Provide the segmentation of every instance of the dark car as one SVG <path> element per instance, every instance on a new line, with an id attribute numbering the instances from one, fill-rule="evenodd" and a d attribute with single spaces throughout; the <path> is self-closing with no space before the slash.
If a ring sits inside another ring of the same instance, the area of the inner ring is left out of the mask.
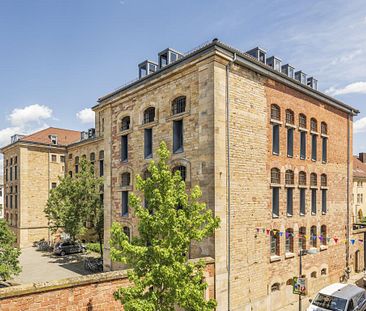
<path id="1" fill-rule="evenodd" d="M 57 244 L 56 245 L 54 248 L 54 253 L 58 255 L 65 256 L 63 255 L 69 254 L 85 252 L 86 250 L 85 246 L 80 243 L 76 242 L 68 241 L 64 241 L 66 242 L 61 242 Z"/>

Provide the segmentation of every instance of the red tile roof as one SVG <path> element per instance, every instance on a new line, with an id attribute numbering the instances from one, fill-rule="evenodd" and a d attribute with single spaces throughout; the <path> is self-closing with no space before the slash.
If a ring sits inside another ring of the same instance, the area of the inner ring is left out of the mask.
<path id="1" fill-rule="evenodd" d="M 353 159 L 353 177 L 366 178 L 366 164 L 359 160 L 357 156 L 354 156 Z"/>
<path id="2" fill-rule="evenodd" d="M 50 136 L 51 135 L 56 135 L 57 137 L 58 145 L 66 145 L 77 142 L 80 140 L 80 133 L 81 132 L 72 130 L 51 127 L 46 129 L 45 129 L 23 137 L 19 140 L 21 141 L 34 142 L 38 143 L 49 144 L 51 143 Z"/>

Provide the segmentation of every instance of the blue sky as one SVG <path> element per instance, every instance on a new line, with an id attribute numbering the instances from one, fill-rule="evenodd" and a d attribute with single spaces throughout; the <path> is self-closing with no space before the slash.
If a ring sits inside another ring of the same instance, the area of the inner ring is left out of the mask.
<path id="1" fill-rule="evenodd" d="M 137 76 L 137 64 L 148 58 L 153 60 L 157 58 L 157 53 L 168 46 L 184 52 L 216 37 L 222 41 L 244 51 L 259 45 L 267 49 L 270 55 L 275 55 L 319 79 L 319 89 L 361 110 L 361 114 L 356 118 L 354 148 L 354 153 L 366 150 L 366 12 L 364 0 L 300 1 L 235 1 L 223 0 L 197 1 L 87 0 L 31 0 L 0 0 L 0 145 L 7 143 L 12 133 L 19 132 L 27 133 L 46 126 L 52 126 L 79 129 L 91 127 L 89 111 L 84 109 L 94 106 L 98 98 Z"/>

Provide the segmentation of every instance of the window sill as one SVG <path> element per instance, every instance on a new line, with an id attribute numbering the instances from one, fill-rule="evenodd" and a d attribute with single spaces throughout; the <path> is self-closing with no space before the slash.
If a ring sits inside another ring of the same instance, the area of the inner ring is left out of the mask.
<path id="1" fill-rule="evenodd" d="M 287 128 L 291 128 L 296 129 L 297 128 L 296 125 L 288 123 L 285 123 L 285 125 Z"/>
<path id="2" fill-rule="evenodd" d="M 288 259 L 296 257 L 295 256 L 295 254 L 291 252 L 286 252 L 285 255 L 285 259 Z"/>
<path id="3" fill-rule="evenodd" d="M 272 218 L 279 218 L 279 215 L 273 214 L 272 213 Z"/>
<path id="4" fill-rule="evenodd" d="M 299 127 L 299 129 L 298 127 L 299 131 L 303 132 L 307 132 L 309 131 L 305 128 Z"/>
<path id="5" fill-rule="evenodd" d="M 328 246 L 326 245 L 321 245 L 320 247 L 320 251 L 324 251 L 328 249 Z"/>
<path id="6" fill-rule="evenodd" d="M 273 119 L 272 119 L 269 121 L 273 124 L 282 125 L 283 123 L 281 121 Z"/>
<path id="7" fill-rule="evenodd" d="M 288 158 L 293 158 L 293 155 L 287 155 Z"/>
<path id="8" fill-rule="evenodd" d="M 270 261 L 271 263 L 274 262 L 281 261 L 281 257 L 277 255 L 272 256 L 270 257 Z"/>
<path id="9" fill-rule="evenodd" d="M 306 160 L 306 157 L 300 157 L 300 160 Z"/>
<path id="10" fill-rule="evenodd" d="M 282 187 L 281 184 L 273 183 L 271 183 L 270 186 L 272 188 L 281 188 Z"/>
<path id="11" fill-rule="evenodd" d="M 305 216 L 305 213 L 300 213 L 300 216 Z"/>
<path id="12" fill-rule="evenodd" d="M 312 212 L 311 213 L 312 216 L 316 216 L 316 213 Z"/>
<path id="13" fill-rule="evenodd" d="M 310 186 L 310 189 L 314 189 L 317 190 L 319 188 L 316 186 Z"/>
<path id="14" fill-rule="evenodd" d="M 166 116 L 166 121 L 178 120 L 183 118 L 189 115 L 191 113 L 188 111 L 184 111 L 186 112 L 178 113 L 180 114 L 171 115 L 167 117 Z"/>
<path id="15" fill-rule="evenodd" d="M 295 188 L 295 185 L 293 184 L 285 184 L 285 188 Z"/>
<path id="16" fill-rule="evenodd" d="M 321 134 L 321 137 L 328 138 L 330 137 L 326 134 Z"/>
<path id="17" fill-rule="evenodd" d="M 152 155 L 151 155 L 144 157 L 144 160 L 151 160 L 153 158 Z"/>
<path id="18" fill-rule="evenodd" d="M 301 189 L 305 189 L 308 187 L 305 185 L 298 185 L 298 188 Z"/>
<path id="19" fill-rule="evenodd" d="M 287 213 L 287 217 L 293 217 L 293 214 Z"/>
<path id="20" fill-rule="evenodd" d="M 280 154 L 276 152 L 272 152 L 272 155 L 279 156 Z"/>
<path id="21" fill-rule="evenodd" d="M 316 162 L 318 160 L 314 159 L 311 159 L 312 162 Z"/>
<path id="22" fill-rule="evenodd" d="M 158 120 L 153 120 L 155 121 L 144 124 L 139 125 L 139 129 L 142 129 L 151 128 L 157 125 L 158 124 Z"/>
<path id="23" fill-rule="evenodd" d="M 327 161 L 322 161 L 322 164 L 327 164 Z"/>
<path id="24" fill-rule="evenodd" d="M 130 128 L 131 129 L 127 129 L 122 131 L 121 130 L 119 134 L 122 136 L 127 135 L 133 132 L 134 131 Z"/>
<path id="25" fill-rule="evenodd" d="M 181 148 L 175 151 L 173 151 L 173 155 L 178 154 L 180 154 L 184 152 L 184 150 L 185 149 Z"/>
<path id="26" fill-rule="evenodd" d="M 322 212 L 322 215 L 326 215 L 326 212 Z"/>
<path id="27" fill-rule="evenodd" d="M 325 186 L 321 186 L 320 189 L 323 190 L 329 190 L 329 187 Z"/>
<path id="28" fill-rule="evenodd" d="M 319 133 L 315 131 L 313 131 L 311 130 L 310 133 L 312 135 L 317 135 L 318 137 Z"/>

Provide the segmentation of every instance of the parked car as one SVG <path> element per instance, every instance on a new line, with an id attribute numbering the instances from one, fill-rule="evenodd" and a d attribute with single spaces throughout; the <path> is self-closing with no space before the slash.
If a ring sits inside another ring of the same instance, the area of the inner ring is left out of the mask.
<path id="1" fill-rule="evenodd" d="M 341 311 L 366 311 L 366 292 L 364 289 L 352 284 L 346 284 L 336 283 L 326 287 L 319 291 L 314 300 L 310 300 L 311 303 L 307 310 L 310 311 L 320 311 L 324 310 Z"/>
<path id="2" fill-rule="evenodd" d="M 85 246 L 80 243 L 76 242 L 68 241 L 64 241 L 66 242 L 61 242 L 56 244 L 54 248 L 54 253 L 58 255 L 65 256 L 63 255 L 69 254 L 85 252 L 86 250 Z"/>

